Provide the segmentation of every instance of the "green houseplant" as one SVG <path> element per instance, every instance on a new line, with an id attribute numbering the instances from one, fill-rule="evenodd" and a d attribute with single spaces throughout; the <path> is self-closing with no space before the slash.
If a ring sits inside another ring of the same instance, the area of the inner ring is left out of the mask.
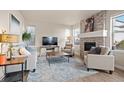
<path id="1" fill-rule="evenodd" d="M 22 35 L 22 39 L 26 44 L 28 47 L 28 42 L 30 41 L 31 37 L 31 33 L 28 33 L 26 30 Z"/>

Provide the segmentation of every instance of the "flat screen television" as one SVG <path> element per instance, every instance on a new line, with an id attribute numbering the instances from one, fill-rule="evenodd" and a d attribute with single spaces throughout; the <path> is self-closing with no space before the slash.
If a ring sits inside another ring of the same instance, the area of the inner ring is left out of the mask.
<path id="1" fill-rule="evenodd" d="M 58 41 L 57 37 L 42 37 L 42 45 L 58 45 Z"/>

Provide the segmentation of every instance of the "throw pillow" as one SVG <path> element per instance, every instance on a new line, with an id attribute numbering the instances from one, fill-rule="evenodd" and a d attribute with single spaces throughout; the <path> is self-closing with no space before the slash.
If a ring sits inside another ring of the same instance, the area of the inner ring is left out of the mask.
<path id="1" fill-rule="evenodd" d="M 28 56 L 32 54 L 27 50 L 24 48 L 20 48 L 19 50 L 19 54 L 21 55 L 25 55 Z"/>
<path id="2" fill-rule="evenodd" d="M 100 55 L 108 55 L 110 51 L 110 49 L 109 48 L 104 46 L 99 46 L 101 47 L 101 51 Z"/>
<path id="3" fill-rule="evenodd" d="M 65 46 L 65 49 L 71 49 L 73 47 L 71 46 Z"/>
<path id="4" fill-rule="evenodd" d="M 91 47 L 90 52 L 89 50 L 88 54 L 95 54 L 96 53 L 95 48 L 96 47 Z"/>
<path id="5" fill-rule="evenodd" d="M 18 49 L 19 51 L 19 47 L 15 46 L 12 48 L 12 52 L 13 56 L 18 56 L 19 54 Z"/>
<path id="6" fill-rule="evenodd" d="M 92 47 L 89 52 L 88 54 L 100 54 L 101 52 L 101 48 L 99 47 Z"/>
<path id="7" fill-rule="evenodd" d="M 96 47 L 95 50 L 96 50 L 96 54 L 100 54 L 101 52 L 101 48 L 100 47 Z"/>

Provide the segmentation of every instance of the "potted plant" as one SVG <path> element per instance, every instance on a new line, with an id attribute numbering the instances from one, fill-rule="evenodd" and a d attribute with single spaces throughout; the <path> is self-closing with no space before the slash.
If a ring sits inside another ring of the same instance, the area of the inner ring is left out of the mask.
<path id="1" fill-rule="evenodd" d="M 22 39 L 26 44 L 28 47 L 28 41 L 30 41 L 31 37 L 31 33 L 28 33 L 26 30 L 22 35 Z"/>

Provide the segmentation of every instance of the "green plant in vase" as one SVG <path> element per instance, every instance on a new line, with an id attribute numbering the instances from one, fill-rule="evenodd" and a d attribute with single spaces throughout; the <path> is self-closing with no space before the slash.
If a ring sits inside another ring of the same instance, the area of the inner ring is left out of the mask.
<path id="1" fill-rule="evenodd" d="M 27 31 L 22 34 L 22 39 L 26 44 L 28 47 L 28 42 L 30 41 L 31 37 L 31 33 L 28 33 Z"/>

